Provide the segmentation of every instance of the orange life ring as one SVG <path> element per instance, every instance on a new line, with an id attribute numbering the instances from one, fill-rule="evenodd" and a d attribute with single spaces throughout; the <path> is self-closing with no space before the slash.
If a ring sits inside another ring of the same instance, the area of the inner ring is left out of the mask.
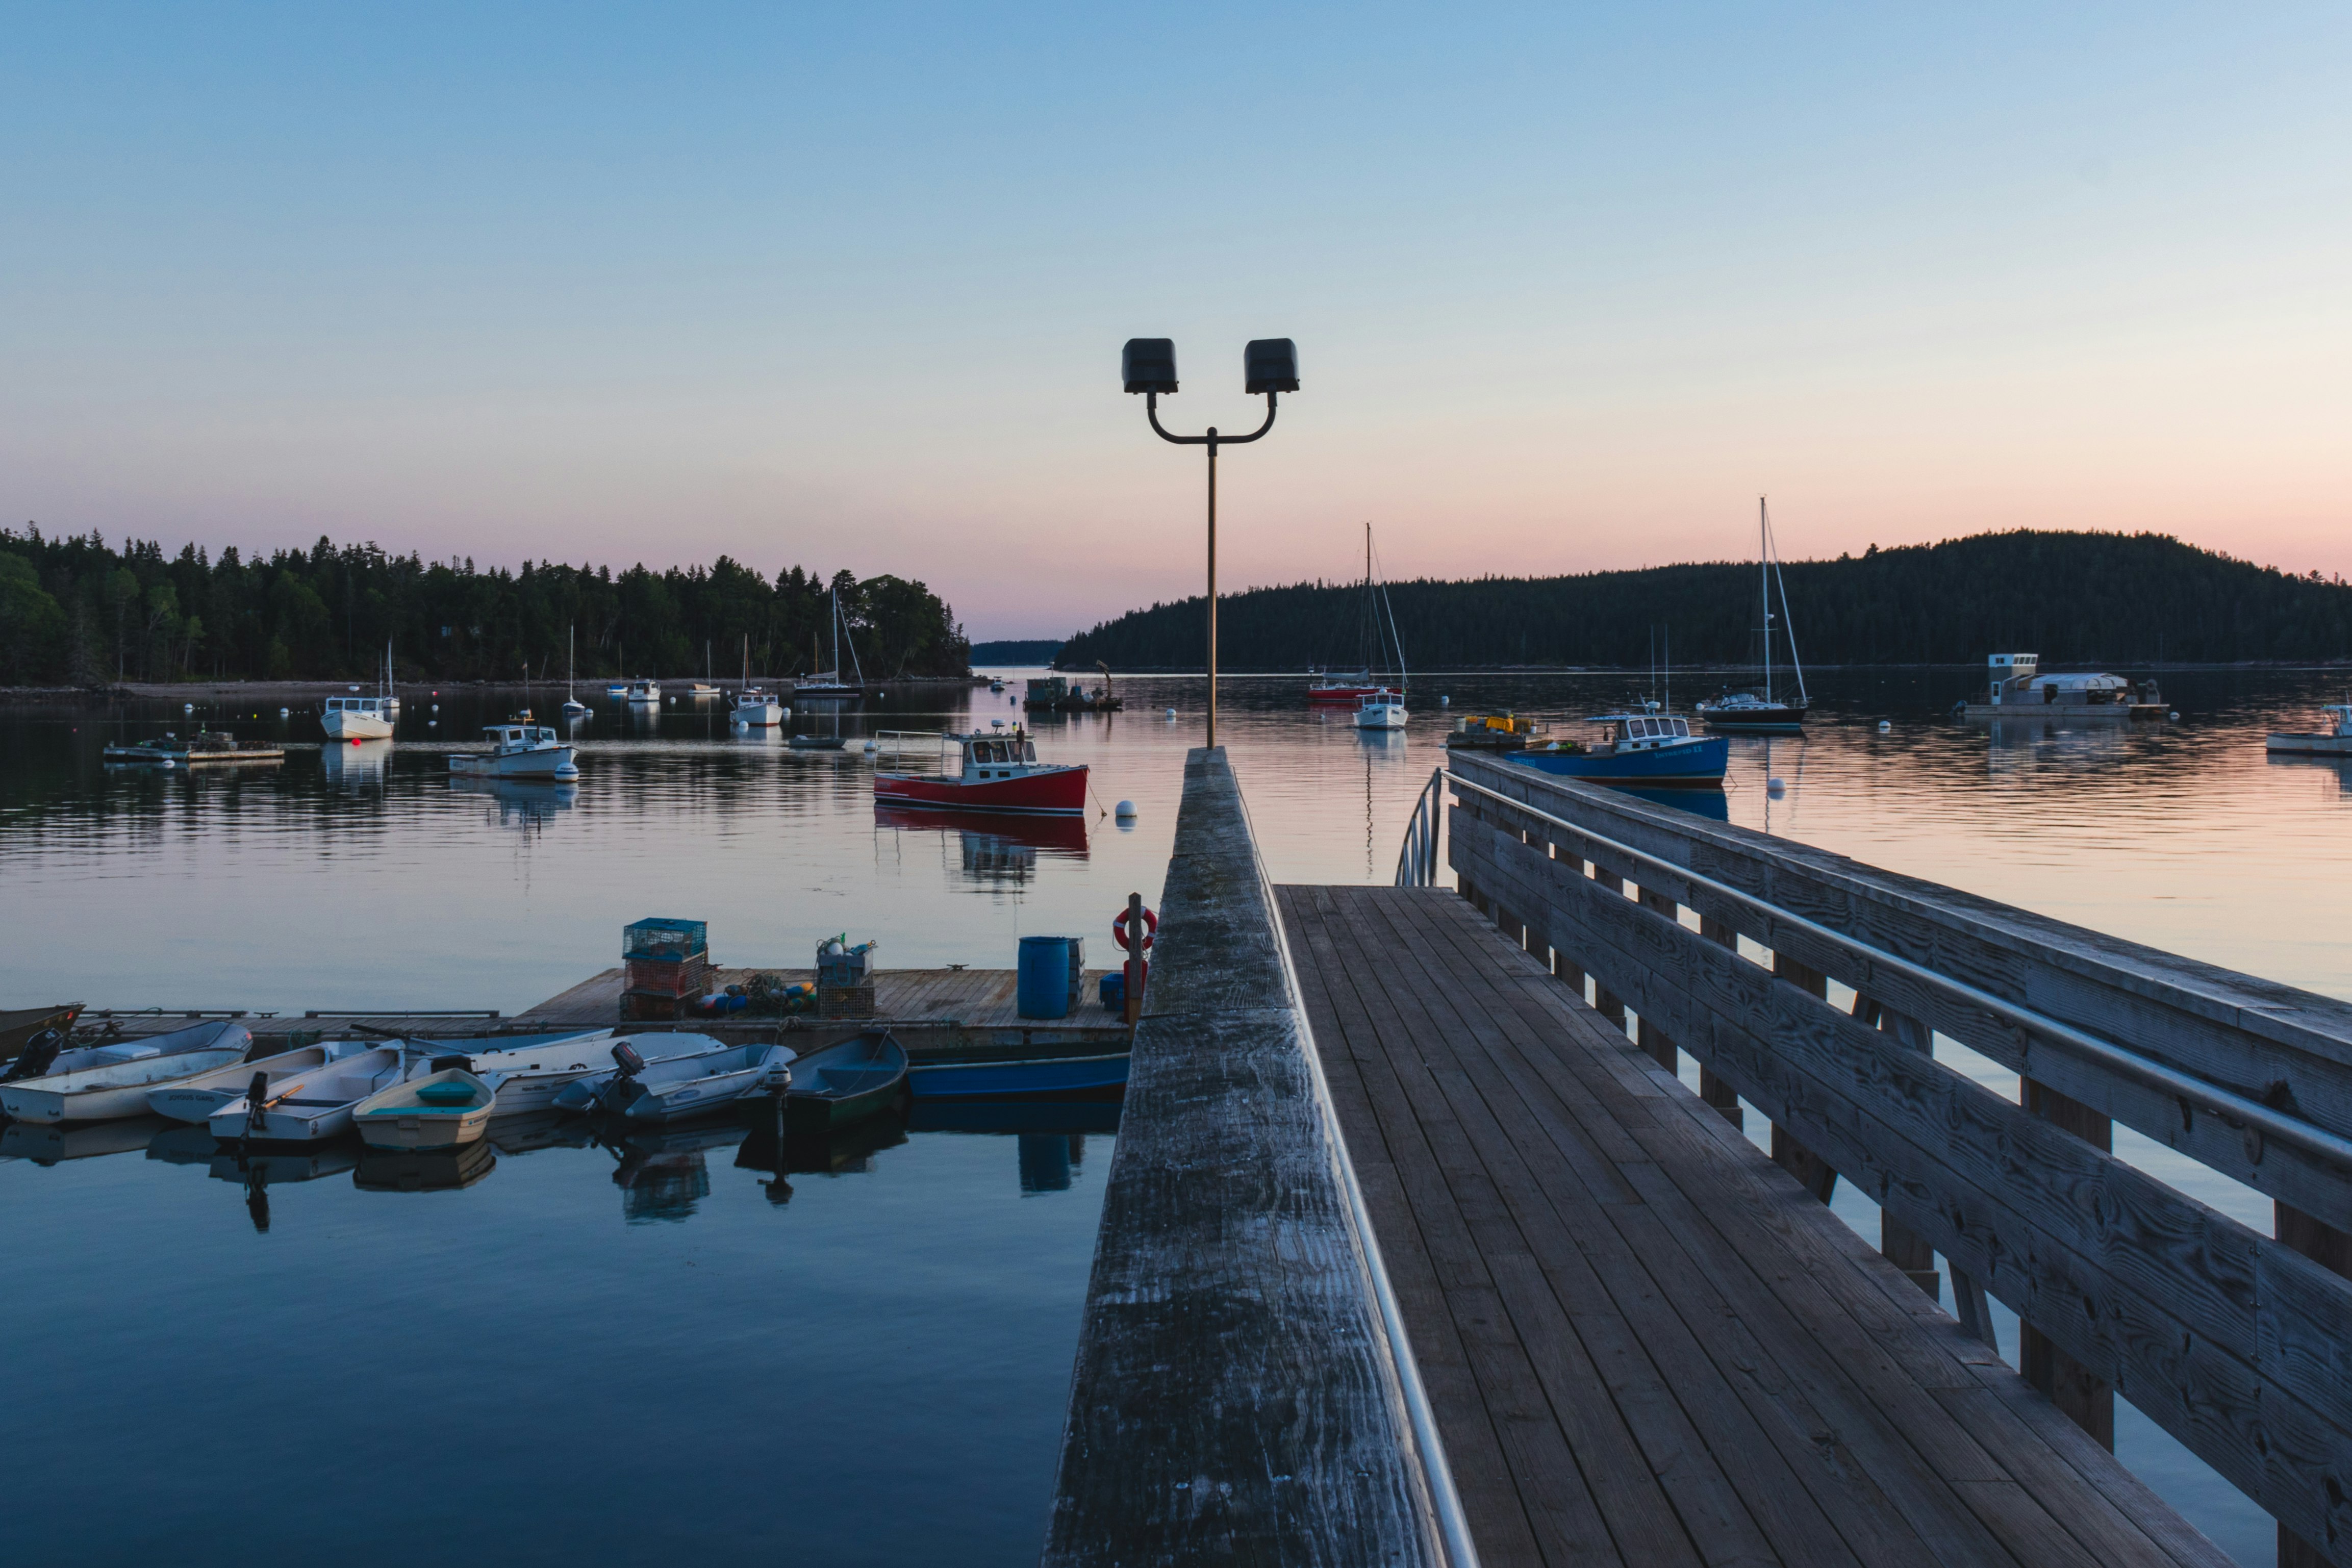
<path id="1" fill-rule="evenodd" d="M 1121 951 L 1125 952 L 1128 946 L 1129 911 L 1123 908 L 1115 918 L 1112 927 L 1112 933 Z M 1156 912 L 1146 907 L 1142 911 L 1146 931 L 1140 945 L 1147 952 L 1153 946 L 1158 921 Z"/>

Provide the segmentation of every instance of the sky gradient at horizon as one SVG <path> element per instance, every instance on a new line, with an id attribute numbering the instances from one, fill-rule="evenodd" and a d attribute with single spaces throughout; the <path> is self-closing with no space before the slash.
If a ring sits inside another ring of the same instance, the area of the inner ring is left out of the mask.
<path id="1" fill-rule="evenodd" d="M 1762 491 L 1790 558 L 2020 526 L 2154 529 L 2290 571 L 2352 572 L 2352 299 L 2351 14 L 2326 7 L 2089 7 L 1897 16 L 1863 7 L 1244 9 L 613 7 L 27 6 L 0 73 L 0 516 L 48 530 L 267 548 L 329 536 L 479 561 L 743 562 L 919 576 L 948 597 L 976 637 L 1051 636 L 1200 587 L 1201 456 L 1159 443 L 1115 378 L 1125 337 L 1173 335 L 1186 390 L 1163 406 L 1173 428 L 1254 426 L 1237 362 L 1247 337 L 1297 339 L 1305 384 L 1269 437 L 1223 464 L 1221 586 L 1350 575 L 1370 519 L 1392 575 L 1559 573 L 1747 554 Z"/>

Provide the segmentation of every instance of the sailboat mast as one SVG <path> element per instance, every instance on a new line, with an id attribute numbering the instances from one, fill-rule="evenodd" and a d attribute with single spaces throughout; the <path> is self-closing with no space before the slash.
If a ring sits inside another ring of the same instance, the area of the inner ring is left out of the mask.
<path id="1" fill-rule="evenodd" d="M 1760 610 L 1762 615 L 1764 699 L 1767 703 L 1771 702 L 1770 610 L 1769 545 L 1769 526 L 1765 498 L 1759 496 L 1759 566 Z"/>

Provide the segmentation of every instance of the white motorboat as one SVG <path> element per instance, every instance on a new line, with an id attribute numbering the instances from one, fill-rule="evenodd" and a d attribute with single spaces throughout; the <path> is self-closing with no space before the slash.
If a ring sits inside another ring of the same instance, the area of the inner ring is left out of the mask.
<path id="1" fill-rule="evenodd" d="M 783 1046 L 724 1047 L 719 1050 L 649 1062 L 625 1039 L 610 1047 L 615 1068 L 593 1080 L 583 1079 L 556 1097 L 558 1107 L 622 1115 L 637 1121 L 658 1122 L 699 1114 L 754 1093 L 780 1091 L 791 1084 L 790 1065 L 798 1053 Z"/>
<path id="2" fill-rule="evenodd" d="M 554 729 L 526 723 L 511 723 L 484 726 L 484 735 L 494 743 L 489 753 L 458 753 L 449 757 L 451 773 L 489 778 L 575 781 L 580 777 L 572 746 L 560 740 Z"/>
<path id="3" fill-rule="evenodd" d="M 1402 694 L 1383 689 L 1368 693 L 1360 698 L 1353 720 L 1354 728 L 1385 731 L 1401 730 L 1406 728 L 1407 715 Z"/>
<path id="4" fill-rule="evenodd" d="M 779 726 L 790 717 L 790 710 L 780 703 L 773 695 L 757 689 L 747 689 L 738 694 L 732 709 L 732 719 L 735 723 L 748 727 L 761 728 Z"/>
<path id="5" fill-rule="evenodd" d="M 404 1080 L 425 1061 L 422 1052 L 397 1045 L 359 1050 L 310 1071 L 262 1083 L 258 1106 L 248 1091 L 209 1116 L 206 1125 L 215 1138 L 226 1142 L 247 1139 L 263 1142 L 314 1143 L 336 1137 L 351 1129 L 353 1108 L 377 1092 Z"/>
<path id="6" fill-rule="evenodd" d="M 47 1031 L 28 1042 L 21 1055 L 9 1063 L 0 1083 L 12 1083 L 192 1053 L 233 1047 L 240 1057 L 250 1048 L 251 1037 L 247 1028 L 232 1020 L 212 1020 L 162 1035 L 80 1047 L 64 1048 L 63 1037 Z"/>
<path id="7" fill-rule="evenodd" d="M 625 698 L 628 690 L 627 682 L 615 682 L 607 685 L 605 694 L 608 698 L 616 700 Z"/>
<path id="8" fill-rule="evenodd" d="M 496 1088 L 492 1080 L 453 1066 L 389 1086 L 352 1107 L 351 1121 L 369 1146 L 381 1149 L 415 1150 L 449 1149 L 479 1141 L 495 1110 Z"/>
<path id="9" fill-rule="evenodd" d="M 478 1075 L 497 1080 L 497 1112 L 501 1116 L 557 1108 L 561 1092 L 584 1078 L 607 1079 L 614 1072 L 610 1053 L 615 1032 L 604 1029 L 547 1036 L 441 1041 L 436 1047 L 446 1056 L 464 1054 Z M 704 1035 L 687 1033 L 656 1033 L 629 1037 L 629 1041 L 644 1060 L 658 1061 L 684 1056 L 705 1055 L 728 1048 L 723 1041 Z"/>
<path id="10" fill-rule="evenodd" d="M 626 701 L 634 705 L 655 705 L 660 702 L 662 695 L 661 689 L 657 682 L 648 679 L 629 682 L 625 689 L 624 695 Z"/>
<path id="11" fill-rule="evenodd" d="M 321 716 L 322 729 L 329 737 L 339 741 L 379 740 L 391 738 L 394 731 L 394 719 L 381 696 L 328 697 Z"/>
<path id="12" fill-rule="evenodd" d="M 217 1023 L 178 1034 L 203 1036 L 204 1040 L 182 1048 L 150 1050 L 123 1060 L 89 1065 L 0 1084 L 0 1110 L 15 1121 L 43 1124 L 110 1121 L 145 1114 L 151 1089 L 240 1062 L 250 1045 L 250 1035 L 241 1026 Z M 159 1046 L 175 1037 L 168 1035 L 151 1044 Z"/>
<path id="13" fill-rule="evenodd" d="M 181 1122 L 203 1123 L 223 1107 L 246 1095 L 257 1072 L 264 1078 L 266 1086 L 274 1086 L 287 1078 L 320 1068 L 342 1057 L 374 1048 L 371 1043 L 346 1040 L 320 1042 L 309 1047 L 249 1060 L 243 1059 L 171 1082 L 153 1086 L 147 1091 L 146 1110 Z"/>
<path id="14" fill-rule="evenodd" d="M 2266 752 L 2272 753 L 2352 757 L 2352 701 L 2343 704 L 2324 704 L 2321 710 L 2329 717 L 2330 729 L 2323 732 L 2273 732 L 2266 736 Z"/>

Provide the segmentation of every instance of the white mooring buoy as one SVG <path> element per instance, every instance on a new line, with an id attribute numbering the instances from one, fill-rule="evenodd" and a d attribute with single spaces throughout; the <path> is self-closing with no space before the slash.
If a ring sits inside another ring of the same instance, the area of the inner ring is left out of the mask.
<path id="1" fill-rule="evenodd" d="M 1779 795 L 1784 794 L 1786 786 L 1784 779 L 1776 776 L 1767 779 L 1767 788 L 1769 795 Z"/>
<path id="2" fill-rule="evenodd" d="M 2177 710 L 2170 710 L 2168 716 L 2168 721 L 2179 721 L 2180 716 Z"/>
<path id="3" fill-rule="evenodd" d="M 290 717 L 290 710 L 282 706 L 278 715 L 281 719 Z"/>
<path id="4" fill-rule="evenodd" d="M 189 713 L 193 713 L 194 710 L 194 705 L 191 701 L 190 703 L 184 703 L 184 712 Z"/>
<path id="5" fill-rule="evenodd" d="M 1892 727 L 1890 721 L 1882 720 L 1877 724 L 1877 731 L 1882 733 L 1890 732 Z"/>
<path id="6" fill-rule="evenodd" d="M 1442 707 L 1450 706 L 1450 695 L 1441 695 L 1440 701 Z"/>
<path id="7" fill-rule="evenodd" d="M 1177 717 L 1177 711 L 1173 707 L 1166 708 L 1165 713 L 1168 720 L 1172 721 Z"/>
<path id="8" fill-rule="evenodd" d="M 1121 820 L 1133 820 L 1137 815 L 1137 809 L 1132 800 L 1120 800 L 1115 807 L 1115 816 Z"/>

